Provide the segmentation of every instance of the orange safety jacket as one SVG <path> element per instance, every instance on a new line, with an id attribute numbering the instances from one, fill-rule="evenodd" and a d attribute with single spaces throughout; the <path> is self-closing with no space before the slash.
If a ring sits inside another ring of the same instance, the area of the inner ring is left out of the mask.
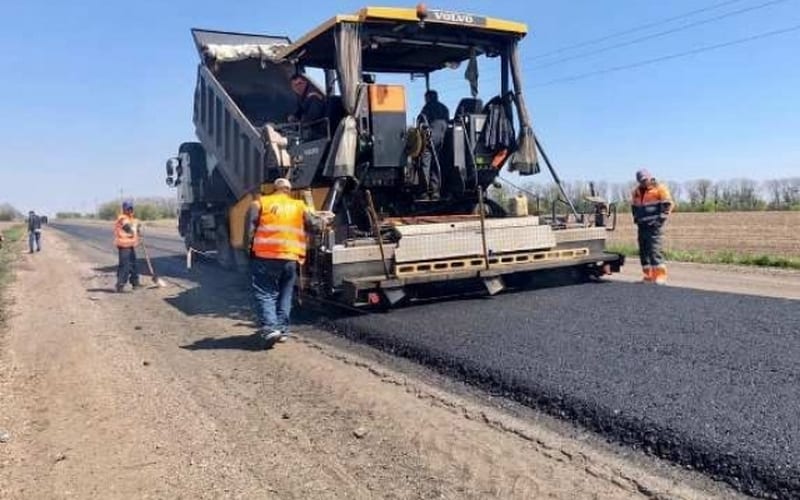
<path id="1" fill-rule="evenodd" d="M 635 188 L 632 194 L 632 199 L 631 206 L 635 224 L 646 224 L 651 223 L 660 219 L 671 212 L 673 205 L 669 191 L 664 185 L 657 183 L 645 189 L 639 187 Z"/>
<path id="2" fill-rule="evenodd" d="M 270 259 L 293 260 L 302 264 L 305 260 L 307 243 L 305 229 L 305 218 L 308 208 L 303 201 L 294 199 L 283 193 L 262 196 L 259 201 L 260 209 L 258 224 L 252 241 L 252 252 L 257 258 Z"/>
<path id="3" fill-rule="evenodd" d="M 138 222 L 134 217 L 124 214 L 120 214 L 117 219 L 115 225 L 115 245 L 119 248 L 132 248 L 138 246 L 139 242 L 139 237 L 137 229 Z M 123 229 L 125 225 L 129 225 L 133 232 L 129 233 Z"/>

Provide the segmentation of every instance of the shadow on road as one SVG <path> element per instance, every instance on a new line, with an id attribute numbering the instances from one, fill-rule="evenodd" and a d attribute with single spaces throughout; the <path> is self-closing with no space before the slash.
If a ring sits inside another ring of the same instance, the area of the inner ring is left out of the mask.
<path id="1" fill-rule="evenodd" d="M 175 296 L 164 298 L 165 302 L 188 316 L 203 316 L 235 319 L 241 322 L 250 322 L 252 318 L 251 299 L 247 291 L 234 286 L 229 286 L 215 284 L 211 285 L 203 285 L 182 291 Z"/>
<path id="2" fill-rule="evenodd" d="M 234 336 L 219 338 L 208 337 L 198 340 L 191 344 L 180 346 L 183 349 L 192 351 L 203 350 L 234 350 L 257 351 L 264 350 L 261 339 L 256 335 L 236 335 Z"/>
<path id="3" fill-rule="evenodd" d="M 245 274 L 225 270 L 209 262 L 196 262 L 192 269 L 186 269 L 184 259 L 178 256 L 156 256 L 151 259 L 156 274 L 168 282 L 168 287 L 164 289 L 178 292 L 162 299 L 168 304 L 189 316 L 202 316 L 234 319 L 250 324 L 251 320 L 251 299 L 248 287 L 250 278 Z M 137 265 L 142 283 L 150 283 L 152 277 L 144 259 L 139 259 Z M 94 271 L 100 273 L 115 274 L 118 266 L 94 267 Z"/>

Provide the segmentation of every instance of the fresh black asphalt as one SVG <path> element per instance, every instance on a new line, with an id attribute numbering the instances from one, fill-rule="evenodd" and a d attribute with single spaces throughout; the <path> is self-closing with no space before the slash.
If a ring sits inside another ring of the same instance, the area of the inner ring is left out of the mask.
<path id="1" fill-rule="evenodd" d="M 388 314 L 351 317 L 334 321 L 333 326 L 342 334 L 413 359 L 488 390 L 576 421 L 613 439 L 717 476 L 750 494 L 791 498 L 800 498 L 800 302 L 639 284 L 610 283 L 569 286 L 506 294 L 492 298 L 448 301 L 395 310 Z"/>
<path id="2" fill-rule="evenodd" d="M 419 362 L 455 378 L 581 424 L 614 440 L 712 475 L 749 494 L 771 498 L 800 498 L 800 301 L 623 283 L 597 283 L 506 293 L 494 297 L 452 300 L 405 307 L 386 313 L 333 318 L 328 325 L 341 335 Z M 83 239 L 89 237 L 87 231 L 61 227 Z"/>

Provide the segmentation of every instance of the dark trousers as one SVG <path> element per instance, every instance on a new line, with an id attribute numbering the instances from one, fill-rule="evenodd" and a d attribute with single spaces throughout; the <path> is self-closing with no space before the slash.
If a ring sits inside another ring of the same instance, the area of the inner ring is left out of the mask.
<path id="1" fill-rule="evenodd" d="M 137 258 L 135 248 L 131 247 L 132 248 L 118 248 L 118 256 L 117 287 L 119 288 L 123 287 L 129 281 L 131 285 L 136 286 L 140 284 L 137 266 Z"/>
<path id="2" fill-rule="evenodd" d="M 297 273 L 297 262 L 291 260 L 251 258 L 250 263 L 254 306 L 259 329 L 268 333 L 275 330 L 288 333 L 293 296 Z"/>
<path id="3" fill-rule="evenodd" d="M 427 144 L 421 156 L 421 161 L 423 173 L 427 187 L 428 194 L 439 195 L 441 187 L 441 164 L 446 126 L 446 122 L 442 128 L 441 121 L 435 121 L 431 126 L 431 134 L 430 143 Z"/>
<path id="4" fill-rule="evenodd" d="M 638 224 L 638 240 L 640 260 L 643 269 L 654 268 L 664 265 L 665 262 L 663 252 L 663 229 L 660 224 L 656 225 Z"/>

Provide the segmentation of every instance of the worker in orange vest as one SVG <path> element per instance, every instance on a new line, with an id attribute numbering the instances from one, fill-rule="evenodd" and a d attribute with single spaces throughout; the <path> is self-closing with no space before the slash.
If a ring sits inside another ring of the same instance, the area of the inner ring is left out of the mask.
<path id="1" fill-rule="evenodd" d="M 631 205 L 634 222 L 638 228 L 638 245 L 643 274 L 643 282 L 652 282 L 662 285 L 666 283 L 667 275 L 667 270 L 663 253 L 663 228 L 673 209 L 674 204 L 668 189 L 665 185 L 657 182 L 647 169 L 641 169 L 636 174 L 638 185 L 633 191 Z"/>
<path id="2" fill-rule="evenodd" d="M 116 289 L 118 293 L 122 292 L 127 281 L 129 281 L 133 288 L 137 289 L 141 286 L 137 266 L 137 259 L 135 249 L 139 242 L 139 237 L 141 233 L 141 229 L 139 221 L 135 218 L 133 202 L 125 200 L 122 205 L 122 212 L 116 219 L 114 232 L 115 236 L 115 245 L 118 250 L 118 265 Z"/>
<path id="3" fill-rule="evenodd" d="M 246 239 L 250 242 L 250 260 L 252 287 L 255 299 L 258 333 L 263 340 L 265 348 L 270 348 L 277 342 L 288 339 L 291 308 L 298 267 L 304 263 L 306 255 L 306 226 L 317 224 L 322 220 L 329 220 L 334 215 L 329 213 L 316 213 L 302 201 L 290 197 L 291 185 L 289 179 L 279 178 L 274 181 L 275 193 L 262 196 L 251 205 Z"/>

